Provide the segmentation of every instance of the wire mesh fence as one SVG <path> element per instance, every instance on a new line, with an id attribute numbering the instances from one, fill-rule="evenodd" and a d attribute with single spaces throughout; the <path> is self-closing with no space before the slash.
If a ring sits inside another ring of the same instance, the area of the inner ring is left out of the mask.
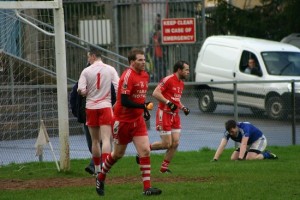
<path id="1" fill-rule="evenodd" d="M 199 109 L 199 90 L 196 83 L 187 83 L 181 100 L 183 104 L 191 110 L 190 114 L 186 116 L 181 112 L 182 134 L 178 151 L 196 151 L 202 148 L 207 147 L 213 149 L 217 148 L 224 132 L 224 123 L 229 119 L 234 119 L 238 117 L 237 121 L 249 121 L 258 127 L 266 136 L 268 141 L 268 145 L 285 146 L 300 143 L 300 120 L 298 115 L 296 115 L 295 124 L 295 135 L 293 135 L 293 123 L 292 116 L 288 115 L 285 119 L 278 120 L 270 119 L 265 112 L 252 112 L 251 107 L 239 106 L 236 108 L 232 105 L 217 104 L 214 112 L 204 112 Z M 10 110 L 5 103 L 11 99 L 11 96 L 2 96 L 0 113 L 1 117 L 0 138 L 0 147 L 1 151 L 0 160 L 1 164 L 16 163 L 21 163 L 35 161 L 39 161 L 39 157 L 35 156 L 36 150 L 34 146 L 36 141 L 39 129 L 39 122 L 42 118 L 44 122 L 54 149 L 54 152 L 58 159 L 60 150 L 59 139 L 59 134 L 57 124 L 57 118 L 56 93 L 54 89 L 50 87 L 46 90 L 35 89 L 31 87 L 31 91 L 35 90 L 35 94 L 38 98 L 24 97 L 21 93 L 15 92 L 15 97 L 19 102 Z M 91 156 L 89 152 L 83 129 L 83 125 L 78 122 L 69 110 L 70 139 L 70 156 L 72 159 L 79 158 L 88 158 Z M 160 139 L 158 132 L 155 129 L 155 115 L 157 102 L 151 95 L 156 84 L 150 84 L 147 100 L 154 102 L 155 108 L 151 113 L 152 116 L 148 125 L 148 130 L 150 143 Z M 49 146 L 45 145 L 43 157 L 43 160 L 50 161 L 53 159 Z M 130 144 L 125 155 L 135 155 L 135 148 Z M 227 147 L 234 147 L 235 143 L 231 142 Z M 241 97 L 238 95 L 236 99 L 238 104 Z M 6 91 L 3 86 L 0 91 Z M 28 99 L 23 101 L 20 99 Z M 295 136 L 295 141 L 292 140 Z M 50 93 L 44 91 L 51 91 Z"/>

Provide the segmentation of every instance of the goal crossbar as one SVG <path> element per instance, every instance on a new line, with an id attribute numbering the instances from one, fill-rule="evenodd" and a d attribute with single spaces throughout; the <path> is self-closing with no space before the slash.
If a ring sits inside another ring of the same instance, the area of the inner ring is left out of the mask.
<path id="1" fill-rule="evenodd" d="M 52 1 L 0 1 L 0 9 L 55 9 L 59 8 L 59 2 L 58 0 L 54 0 Z"/>

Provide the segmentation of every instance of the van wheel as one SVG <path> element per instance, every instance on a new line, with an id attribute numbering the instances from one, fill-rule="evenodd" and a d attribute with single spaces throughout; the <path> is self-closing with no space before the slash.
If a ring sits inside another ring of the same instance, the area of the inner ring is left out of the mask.
<path id="1" fill-rule="evenodd" d="M 200 92 L 198 102 L 199 108 L 202 112 L 207 113 L 209 113 L 214 112 L 217 106 L 213 99 L 213 95 L 211 91 L 212 90 L 200 90 Z"/>
<path id="2" fill-rule="evenodd" d="M 272 119 L 278 120 L 279 119 L 283 119 L 287 117 L 288 113 L 287 109 L 282 98 L 278 97 L 270 97 L 267 101 L 266 109 L 268 117 Z"/>

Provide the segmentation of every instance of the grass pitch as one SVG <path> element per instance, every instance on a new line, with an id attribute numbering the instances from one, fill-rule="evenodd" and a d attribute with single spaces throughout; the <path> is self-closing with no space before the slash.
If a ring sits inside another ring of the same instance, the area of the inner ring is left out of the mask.
<path id="1" fill-rule="evenodd" d="M 216 151 L 205 148 L 198 151 L 188 152 L 177 152 L 170 166 L 173 174 L 163 174 L 159 173 L 159 168 L 164 155 L 158 154 L 151 154 L 152 170 L 152 186 L 162 189 L 163 193 L 159 196 L 146 197 L 142 195 L 142 183 L 139 170 L 139 166 L 135 163 L 135 157 L 124 157 L 115 165 L 107 176 L 107 181 L 105 187 L 105 197 L 100 197 L 96 194 L 94 178 L 87 174 L 84 169 L 89 160 L 71 160 L 71 170 L 67 172 L 57 172 L 56 168 L 54 163 L 35 163 L 13 164 L 0 167 L 0 199 L 21 199 L 25 200 L 38 199 L 48 200 L 53 199 L 57 200 L 62 199 L 66 200 L 89 199 L 143 199 L 147 198 L 168 200 L 181 199 L 228 199 L 232 200 L 251 199 L 268 199 L 272 200 L 293 199 L 300 199 L 300 146 L 290 146 L 286 147 L 269 147 L 267 148 L 279 156 L 279 160 L 243 161 L 231 161 L 229 159 L 233 149 L 226 149 L 218 162 L 210 162 L 215 152 Z M 55 180 L 56 184 L 48 185 Z M 4 188 L 9 185 L 14 186 L 10 188 Z"/>

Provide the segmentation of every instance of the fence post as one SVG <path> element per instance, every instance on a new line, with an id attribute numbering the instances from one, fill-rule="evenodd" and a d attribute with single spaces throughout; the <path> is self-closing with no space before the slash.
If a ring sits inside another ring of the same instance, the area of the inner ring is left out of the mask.
<path id="1" fill-rule="evenodd" d="M 292 80 L 291 83 L 291 99 L 292 115 L 292 144 L 295 145 L 296 143 L 296 130 L 295 126 L 296 122 L 295 119 L 296 121 L 295 113 L 296 115 L 295 110 L 295 80 Z"/>
<path id="2" fill-rule="evenodd" d="M 238 121 L 238 112 L 237 97 L 237 83 L 235 82 L 233 83 L 234 97 L 234 117 L 235 121 Z"/>
<path id="3" fill-rule="evenodd" d="M 42 101 L 41 94 L 42 96 L 41 88 L 40 84 L 37 89 L 37 110 L 38 114 L 37 121 L 38 132 L 39 134 L 40 124 L 40 123 L 42 119 Z M 43 151 L 44 151 L 42 147 L 42 151 L 41 153 L 38 157 L 40 162 L 43 162 L 43 153 L 44 155 Z"/>
<path id="4" fill-rule="evenodd" d="M 234 119 L 237 123 L 238 119 L 238 113 L 237 98 L 237 85 L 236 80 L 233 84 L 234 98 Z M 236 149 L 238 147 L 238 143 L 236 142 L 235 141 L 235 145 Z"/>

